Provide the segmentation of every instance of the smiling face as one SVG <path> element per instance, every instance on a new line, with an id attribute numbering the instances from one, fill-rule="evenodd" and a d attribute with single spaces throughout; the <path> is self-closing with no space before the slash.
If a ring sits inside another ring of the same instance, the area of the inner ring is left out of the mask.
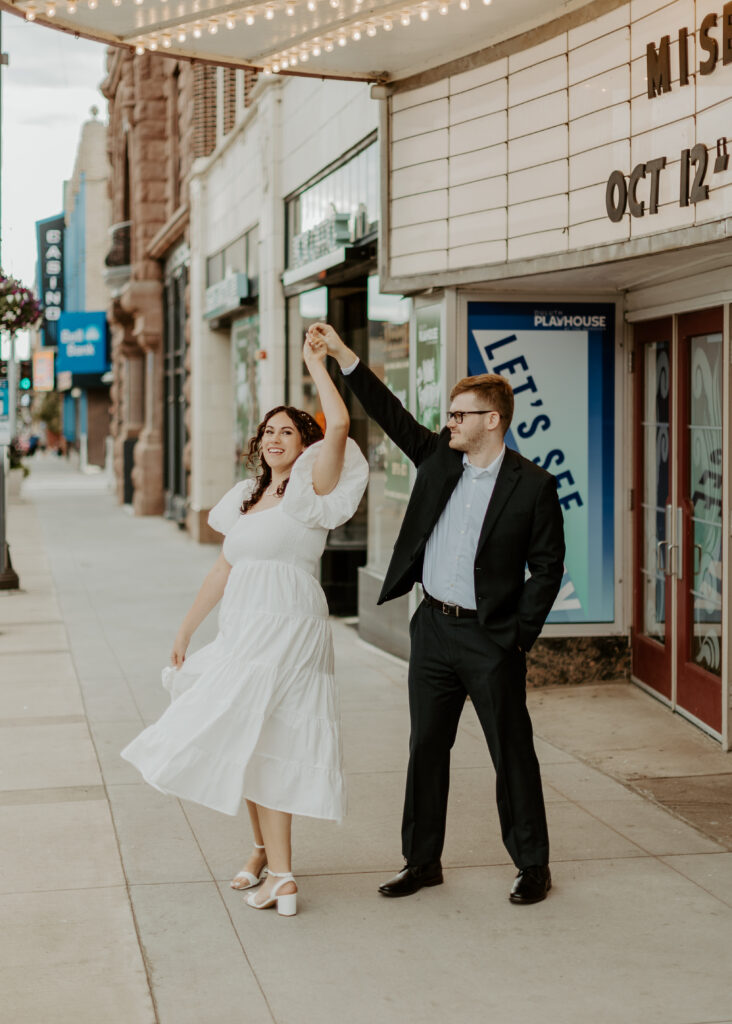
<path id="1" fill-rule="evenodd" d="M 275 475 L 286 474 L 305 448 L 300 433 L 286 412 L 278 412 L 269 418 L 264 428 L 261 443 L 261 456 Z"/>

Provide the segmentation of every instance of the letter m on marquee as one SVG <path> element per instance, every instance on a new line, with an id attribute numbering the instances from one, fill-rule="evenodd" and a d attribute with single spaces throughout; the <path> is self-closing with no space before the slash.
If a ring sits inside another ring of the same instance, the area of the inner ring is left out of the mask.
<path id="1" fill-rule="evenodd" d="M 666 35 L 661 38 L 658 50 L 653 43 L 648 43 L 646 48 L 647 66 L 647 94 L 651 99 L 662 93 L 671 91 L 670 37 Z"/>

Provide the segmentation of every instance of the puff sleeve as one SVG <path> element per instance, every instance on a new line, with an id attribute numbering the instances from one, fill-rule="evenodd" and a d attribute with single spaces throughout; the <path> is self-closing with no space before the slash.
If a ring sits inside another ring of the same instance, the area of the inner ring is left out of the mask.
<path id="1" fill-rule="evenodd" d="M 322 527 L 330 530 L 341 525 L 353 516 L 365 491 L 368 482 L 369 472 L 368 464 L 356 443 L 350 437 L 347 441 L 343 467 L 336 487 L 328 495 L 317 495 L 314 490 L 312 480 L 313 467 L 324 442 L 320 441 L 308 447 L 294 464 L 282 503 L 283 510 L 293 518 L 310 527 Z"/>
<path id="2" fill-rule="evenodd" d="M 250 496 L 254 488 L 255 484 L 253 480 L 245 480 L 237 483 L 229 490 L 209 512 L 208 523 L 216 531 L 223 534 L 227 534 L 238 520 L 241 506 L 244 500 Z"/>

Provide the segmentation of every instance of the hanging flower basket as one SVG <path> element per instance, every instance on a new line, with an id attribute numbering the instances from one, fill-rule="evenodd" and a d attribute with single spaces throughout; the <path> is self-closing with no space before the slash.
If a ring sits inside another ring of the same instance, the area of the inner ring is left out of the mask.
<path id="1" fill-rule="evenodd" d="M 41 317 L 41 305 L 32 291 L 15 278 L 8 276 L 0 269 L 0 330 L 10 335 L 14 335 L 19 331 L 33 327 Z"/>

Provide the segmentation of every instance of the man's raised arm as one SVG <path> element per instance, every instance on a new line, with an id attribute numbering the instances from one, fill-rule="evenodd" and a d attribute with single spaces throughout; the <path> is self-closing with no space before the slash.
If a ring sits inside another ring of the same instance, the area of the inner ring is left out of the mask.
<path id="1" fill-rule="evenodd" d="M 390 390 L 357 356 L 342 340 L 331 326 L 323 323 L 313 325 L 310 330 L 319 334 L 327 345 L 328 353 L 336 359 L 350 388 L 362 404 L 366 412 L 407 456 L 417 466 L 433 452 L 437 444 L 439 435 L 418 423 Z"/>

